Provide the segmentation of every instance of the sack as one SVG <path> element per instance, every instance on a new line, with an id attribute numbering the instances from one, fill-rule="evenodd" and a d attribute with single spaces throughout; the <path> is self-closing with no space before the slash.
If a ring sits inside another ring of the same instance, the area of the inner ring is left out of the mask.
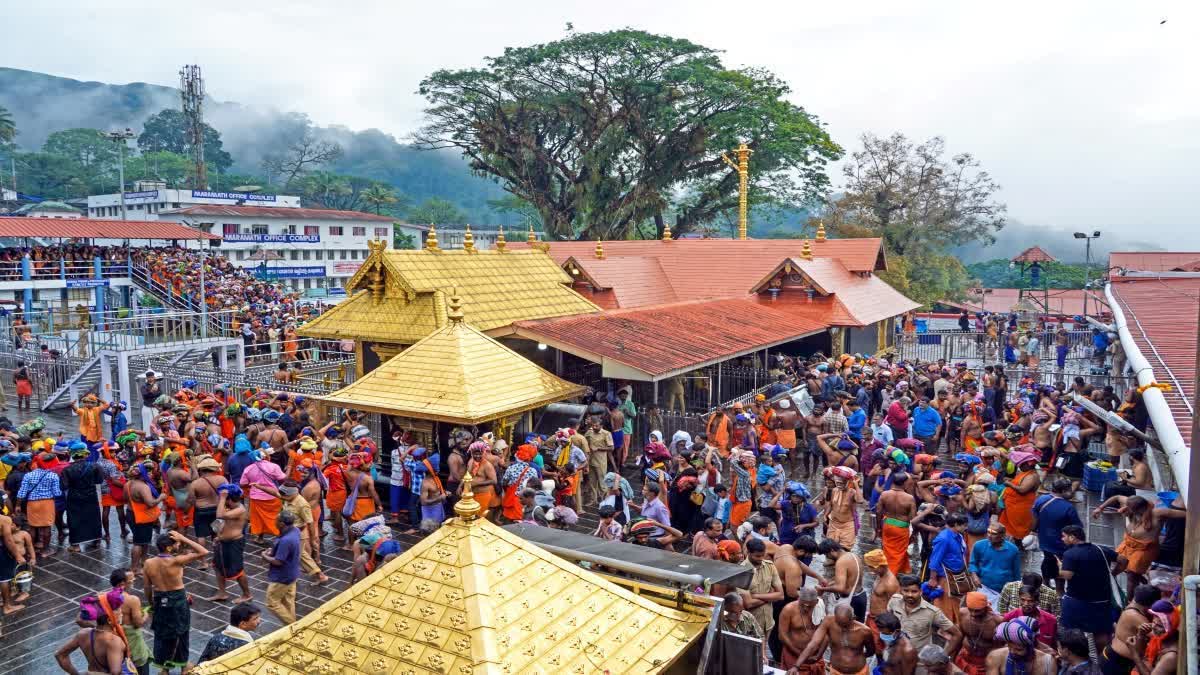
<path id="1" fill-rule="evenodd" d="M 943 574 L 946 578 L 948 587 L 952 596 L 963 597 L 967 593 L 975 590 L 974 584 L 971 579 L 965 568 L 960 572 L 952 572 L 943 566 Z"/>
<path id="2" fill-rule="evenodd" d="M 124 478 L 116 479 L 109 478 L 108 481 L 109 496 L 113 499 L 119 502 L 123 502 L 125 499 L 125 484 L 126 482 Z"/>
<path id="3" fill-rule="evenodd" d="M 342 510 L 342 515 L 346 518 L 350 518 L 353 514 L 355 510 L 358 498 L 359 485 L 364 477 L 360 474 L 353 487 L 351 492 L 348 496 Z"/>

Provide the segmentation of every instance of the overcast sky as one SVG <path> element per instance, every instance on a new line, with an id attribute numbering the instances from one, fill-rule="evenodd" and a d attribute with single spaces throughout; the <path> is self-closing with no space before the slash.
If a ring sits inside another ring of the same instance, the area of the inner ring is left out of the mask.
<path id="1" fill-rule="evenodd" d="M 6 31 L 0 50 L 0 65 L 111 83 L 142 81 L 174 86 L 182 63 L 201 63 L 213 98 L 308 112 L 317 123 L 379 128 L 403 138 L 419 124 L 422 99 L 414 93 L 421 78 L 436 68 L 475 67 L 507 46 L 557 40 L 570 20 L 577 31 L 597 31 L 626 26 L 682 37 L 725 52 L 726 65 L 769 68 L 791 84 L 795 101 L 820 117 L 840 144 L 854 150 L 860 133 L 901 131 L 914 138 L 943 135 L 951 152 L 972 151 L 1001 184 L 1012 218 L 1062 227 L 1119 227 L 1122 234 L 1177 249 L 1182 242 L 1200 248 L 1200 220 L 1195 214 L 1200 172 L 1200 4 L 1192 0 L 1115 0 L 1012 2 L 742 2 L 443 0 L 433 3 L 308 0 L 209 1 L 201 4 L 43 0 L 9 7 L 7 19 L 24 28 Z"/>

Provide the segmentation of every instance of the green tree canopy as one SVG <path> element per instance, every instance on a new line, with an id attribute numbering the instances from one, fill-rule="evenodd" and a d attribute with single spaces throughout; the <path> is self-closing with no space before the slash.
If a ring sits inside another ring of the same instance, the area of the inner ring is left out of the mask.
<path id="1" fill-rule="evenodd" d="M 127 185 L 139 180 L 150 180 L 163 181 L 172 187 L 181 187 L 187 185 L 195 170 L 190 157 L 167 151 L 145 152 L 138 156 L 127 158 L 125 164 L 125 173 Z"/>
<path id="2" fill-rule="evenodd" d="M 0 105 L 0 144 L 11 142 L 15 138 L 16 132 L 16 126 L 12 114 L 4 107 Z"/>
<path id="3" fill-rule="evenodd" d="M 828 183 L 824 164 L 841 153 L 812 114 L 785 99 L 791 89 L 771 73 L 758 69 L 733 70 L 723 66 L 717 52 L 685 40 L 628 29 L 599 33 L 573 34 L 560 41 L 506 50 L 481 68 L 437 71 L 422 81 L 419 91 L 428 101 L 426 126 L 416 136 L 424 148 L 453 148 L 462 152 L 475 172 L 500 179 L 506 190 L 534 205 L 551 236 L 566 238 L 626 238 L 640 222 L 653 219 L 661 230 L 664 219 L 673 214 L 673 230 L 680 233 L 697 228 L 738 205 L 738 177 L 720 157 L 745 140 L 754 152 L 751 158 L 751 197 L 756 203 L 768 200 L 795 203 L 822 193 Z"/>
<path id="4" fill-rule="evenodd" d="M 1010 266 L 1010 261 L 1002 258 L 967 265 L 966 269 L 970 276 L 985 288 L 1032 288 L 1030 274 L 1027 268 L 1023 276 L 1019 266 Z M 1054 289 L 1081 289 L 1089 277 L 1086 264 L 1055 262 L 1043 263 L 1038 288 L 1044 287 Z M 1090 279 L 1096 279 L 1103 275 L 1103 265 L 1093 264 L 1090 273 Z"/>
<path id="5" fill-rule="evenodd" d="M 144 124 L 142 133 L 137 138 L 138 147 L 143 152 L 169 152 L 190 157 L 191 147 L 187 121 L 182 111 L 174 109 L 164 109 L 148 118 Z M 203 131 L 205 164 L 224 174 L 233 163 L 232 157 L 223 147 L 223 142 L 218 131 L 205 122 Z"/>
<path id="6" fill-rule="evenodd" d="M 465 215 L 453 204 L 446 200 L 438 198 L 431 198 L 424 201 L 420 205 L 410 209 L 406 217 L 406 221 L 417 224 L 432 224 L 436 225 L 455 224 L 462 224 L 465 220 Z"/>

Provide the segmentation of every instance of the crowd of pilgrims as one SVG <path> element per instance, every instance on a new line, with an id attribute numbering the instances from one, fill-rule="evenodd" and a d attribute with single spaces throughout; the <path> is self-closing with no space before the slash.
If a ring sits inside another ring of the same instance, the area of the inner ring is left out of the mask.
<path id="1" fill-rule="evenodd" d="M 749 566 L 753 571 L 743 588 L 716 586 L 708 591 L 725 599 L 721 629 L 764 638 L 763 658 L 795 673 L 912 673 L 919 667 L 929 673 L 1163 673 L 1175 670 L 1184 515 L 1179 499 L 1156 504 L 1137 490 L 1153 487 L 1138 440 L 1070 401 L 1074 392 L 1144 428 L 1146 415 L 1137 389 L 1121 398 L 1081 380 L 1044 385 L 998 366 L 975 371 L 962 364 L 908 363 L 846 355 L 779 361 L 779 379 L 749 402 L 714 411 L 700 433 L 652 431 L 644 444 L 631 440 L 633 419 L 648 412 L 635 406 L 631 387 L 588 395 L 582 428 L 508 441 L 477 429 L 455 428 L 444 450 L 429 450 L 400 428 L 381 446 L 355 410 L 328 421 L 302 396 L 261 391 L 197 391 L 192 383 L 148 402 L 153 409 L 132 429 L 124 405 L 88 396 L 74 404 L 79 434 L 51 433 L 37 421 L 0 422 L 0 457 L 6 494 L 0 572 L 5 613 L 20 611 L 28 595 L 9 585 L 15 571 L 46 556 L 129 540 L 132 567 L 118 571 L 102 605 L 129 603 L 136 575 L 155 593 L 152 654 L 127 615 L 94 610 L 102 626 L 124 628 L 108 642 L 139 666 L 186 667 L 188 613 L 181 569 L 193 560 L 208 559 L 222 601 L 231 582 L 240 590 L 230 630 L 213 637 L 207 658 L 244 643 L 257 617 L 243 569 L 246 536 L 275 542 L 267 556 L 273 575 L 265 606 L 285 623 L 295 620 L 295 584 L 302 575 L 324 584 L 321 557 L 324 535 L 353 553 L 352 581 L 363 578 L 402 551 L 395 531 L 431 533 L 449 516 L 467 472 L 488 519 L 578 530 L 585 510 L 599 515 L 593 536 Z M 1112 510 L 1125 519 L 1125 536 L 1116 549 L 1089 543 L 1076 504 L 1090 441 L 1100 439 L 1110 459 L 1130 463 L 1093 517 Z M 797 408 L 801 388 L 815 404 L 806 414 Z M 63 653 L 78 646 L 92 660 L 83 632 Z M 1124 607 L 1113 591 L 1128 592 Z"/>

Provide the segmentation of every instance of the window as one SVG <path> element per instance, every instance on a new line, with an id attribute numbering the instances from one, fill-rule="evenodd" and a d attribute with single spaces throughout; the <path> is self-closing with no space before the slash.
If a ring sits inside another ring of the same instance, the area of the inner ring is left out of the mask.
<path id="1" fill-rule="evenodd" d="M 311 258 L 311 251 L 305 249 L 302 253 L 302 259 L 305 260 L 310 260 Z"/>
<path id="2" fill-rule="evenodd" d="M 239 228 L 238 224 L 234 223 L 224 223 L 222 226 L 222 230 L 224 235 L 235 235 L 239 233 Z"/>
<path id="3" fill-rule="evenodd" d="M 172 207 L 170 208 L 176 209 L 180 208 L 180 203 L 172 203 Z"/>
<path id="4" fill-rule="evenodd" d="M 316 250 L 314 253 L 315 260 L 323 260 L 323 250 Z"/>
<path id="5" fill-rule="evenodd" d="M 374 233 L 375 237 L 380 238 L 387 238 L 390 234 L 390 228 L 384 227 L 374 227 Z"/>
<path id="6" fill-rule="evenodd" d="M 299 258 L 299 251 L 295 250 L 291 250 L 291 260 L 295 261 L 300 259 Z"/>
<path id="7" fill-rule="evenodd" d="M 251 227 L 251 234 L 258 235 L 264 235 L 268 234 L 268 225 L 264 224 L 252 224 Z"/>
<path id="8" fill-rule="evenodd" d="M 341 251 L 340 252 L 340 259 L 342 260 L 346 260 L 347 258 L 347 251 L 343 250 Z"/>
<path id="9" fill-rule="evenodd" d="M 304 228 L 304 234 L 311 236 L 320 234 L 320 226 L 316 225 L 305 225 Z"/>
<path id="10" fill-rule="evenodd" d="M 356 226 L 352 228 L 352 236 L 366 236 L 366 226 Z"/>
<path id="11" fill-rule="evenodd" d="M 285 234 L 294 235 L 296 234 L 296 225 L 290 224 L 285 226 Z"/>
<path id="12" fill-rule="evenodd" d="M 339 236 L 343 235 L 343 226 L 329 226 L 329 236 Z"/>

